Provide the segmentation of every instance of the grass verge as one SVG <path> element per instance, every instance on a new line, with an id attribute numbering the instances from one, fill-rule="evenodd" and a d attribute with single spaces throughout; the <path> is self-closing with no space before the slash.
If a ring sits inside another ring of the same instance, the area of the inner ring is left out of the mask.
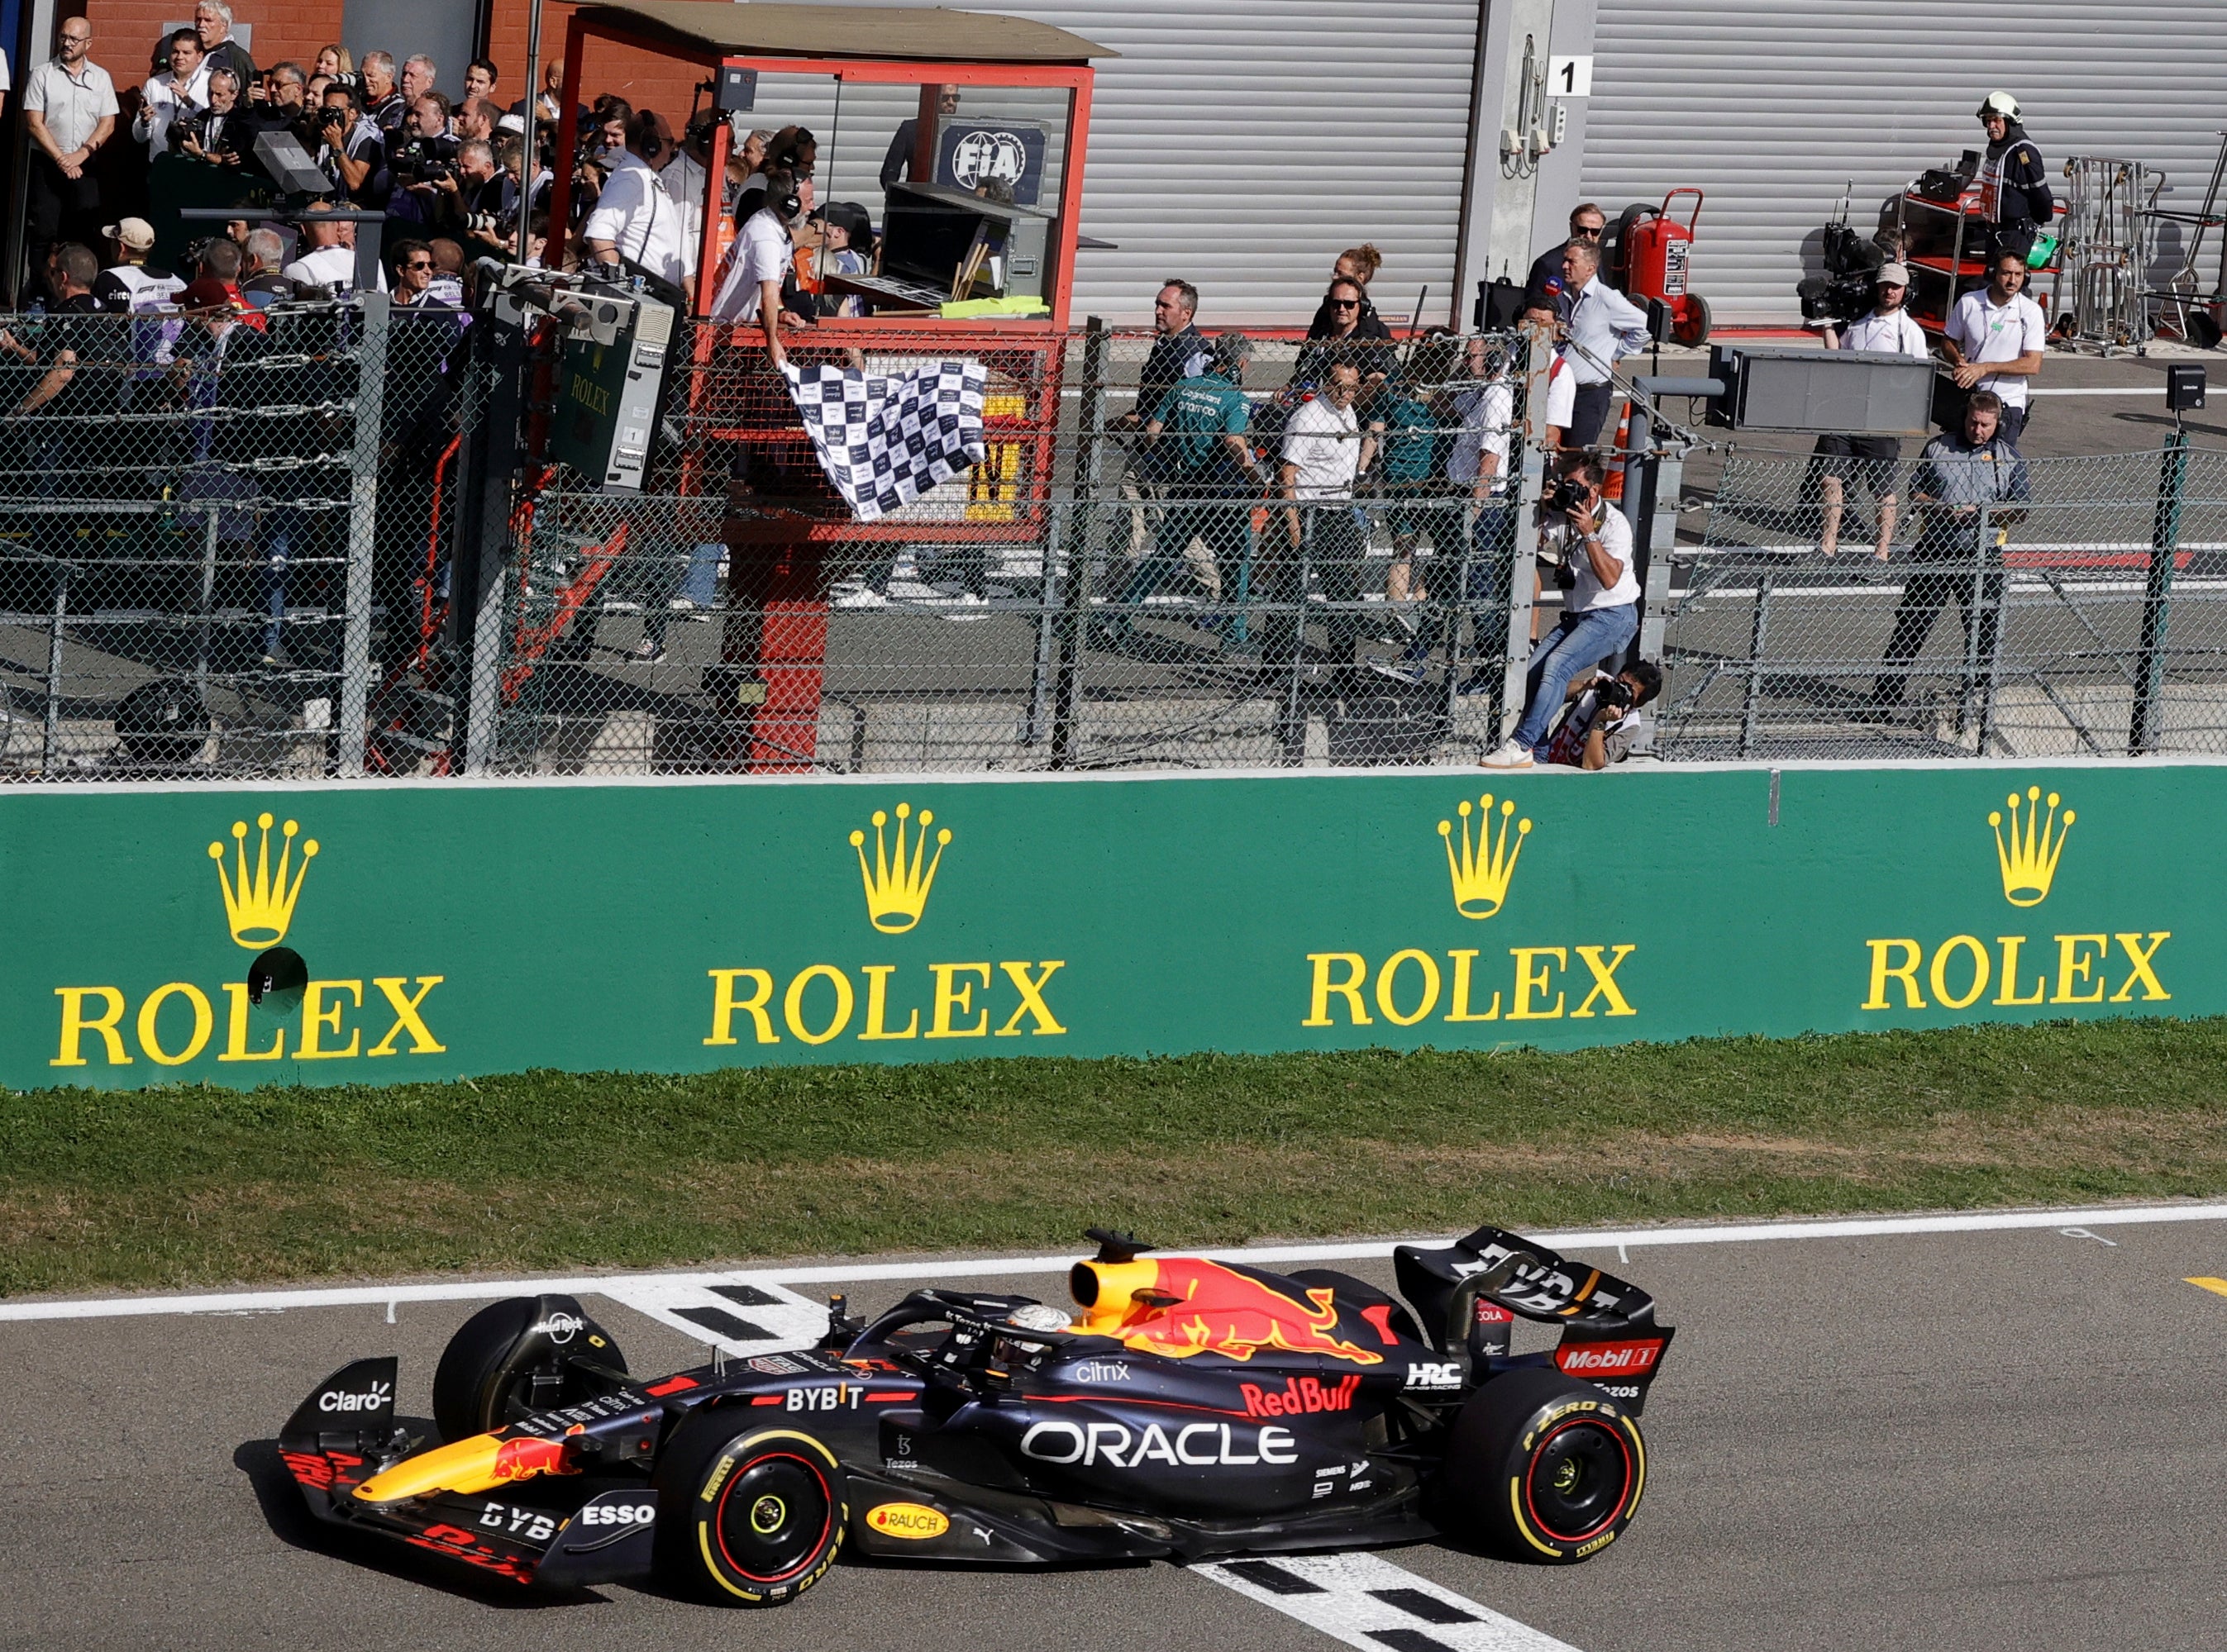
<path id="1" fill-rule="evenodd" d="M 686 1078 L 547 1073 L 397 1088 L 36 1092 L 0 1096 L 0 1295 L 488 1269 L 662 1266 L 789 1254 L 1069 1245 L 1089 1222 L 1126 1226 L 1165 1245 L 1461 1228 L 1485 1220 L 1522 1227 L 2211 1195 L 2227 1184 L 2227 1021 L 2111 1023 L 1643 1046 L 1561 1055 L 1434 1053 L 1094 1061 L 999 1061 L 938 1067 L 736 1070 Z"/>

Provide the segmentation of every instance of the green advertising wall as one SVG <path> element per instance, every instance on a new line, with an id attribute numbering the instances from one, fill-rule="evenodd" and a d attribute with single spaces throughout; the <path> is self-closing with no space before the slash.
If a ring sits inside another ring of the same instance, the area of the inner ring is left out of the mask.
<path id="1" fill-rule="evenodd" d="M 10 1086 L 393 1081 L 544 1068 L 686 1072 L 736 1064 L 1354 1048 L 1545 1046 L 2044 1018 L 2227 1012 L 2227 966 L 2213 879 L 2227 767 L 2143 765 L 1663 769 L 1598 776 L 1473 771 L 990 781 L 839 780 L 22 791 L 0 797 L 0 1081 Z M 274 944 L 297 954 L 309 982 L 299 1002 L 251 1004 L 248 966 Z"/>

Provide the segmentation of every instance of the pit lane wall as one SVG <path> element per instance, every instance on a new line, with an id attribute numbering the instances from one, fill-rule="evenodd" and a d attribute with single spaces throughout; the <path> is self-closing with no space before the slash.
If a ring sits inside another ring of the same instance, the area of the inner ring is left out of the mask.
<path id="1" fill-rule="evenodd" d="M 1017 780 L 466 783 L 22 792 L 0 797 L 0 1081 L 10 1086 L 398 1082 L 539 1068 L 693 1072 L 729 1065 L 1385 1047 L 1584 1046 L 1637 1040 L 2227 1011 L 2227 938 L 2216 874 L 2227 765 L 2152 764 L 1669 769 L 1611 775 L 1388 773 Z M 305 990 L 252 1002 L 249 966 L 275 946 L 299 958 Z"/>

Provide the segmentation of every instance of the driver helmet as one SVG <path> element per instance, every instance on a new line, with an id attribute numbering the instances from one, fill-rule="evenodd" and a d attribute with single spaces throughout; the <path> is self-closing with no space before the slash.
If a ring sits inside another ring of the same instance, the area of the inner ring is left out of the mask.
<path id="1" fill-rule="evenodd" d="M 2020 106 L 2014 96 L 2007 92 L 1997 91 L 1988 94 L 1979 107 L 1976 118 L 1984 119 L 1992 115 L 1999 115 L 2013 123 L 2021 119 Z"/>

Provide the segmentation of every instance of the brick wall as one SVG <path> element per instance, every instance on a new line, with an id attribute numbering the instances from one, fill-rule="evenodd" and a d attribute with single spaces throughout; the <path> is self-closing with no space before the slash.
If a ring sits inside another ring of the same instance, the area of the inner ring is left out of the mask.
<path id="1" fill-rule="evenodd" d="M 597 92 L 614 91 L 638 106 L 655 109 L 679 128 L 691 106 L 693 86 L 708 71 L 603 42 L 590 42 L 586 66 L 587 102 Z M 86 0 L 85 10 L 95 28 L 94 58 L 111 72 L 120 87 L 143 81 L 165 22 L 190 19 L 193 0 Z M 341 0 L 232 0 L 237 16 L 253 25 L 253 55 L 260 67 L 290 59 L 309 67 L 322 47 L 341 40 Z M 523 95 L 531 0 L 495 0 L 488 54 L 499 68 L 499 97 L 506 107 Z M 544 7 L 542 49 L 546 57 L 561 57 L 571 6 L 551 0 Z M 414 48 L 410 41 L 348 41 L 360 53 L 374 46 L 391 51 L 399 62 Z M 458 97 L 462 90 L 462 65 L 444 75 L 443 91 Z"/>

